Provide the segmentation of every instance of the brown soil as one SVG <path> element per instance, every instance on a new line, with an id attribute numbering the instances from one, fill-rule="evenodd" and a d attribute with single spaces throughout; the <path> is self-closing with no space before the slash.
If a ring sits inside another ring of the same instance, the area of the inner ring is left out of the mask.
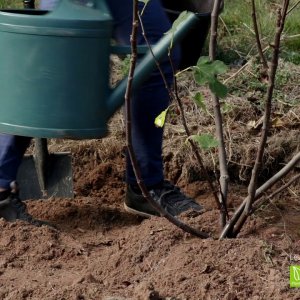
<path id="1" fill-rule="evenodd" d="M 299 264 L 300 256 L 299 204 L 296 199 L 289 201 L 289 207 L 277 205 L 259 213 L 252 217 L 238 239 L 220 241 L 213 239 L 202 240 L 185 233 L 163 218 L 141 219 L 124 211 L 123 202 L 125 187 L 123 180 L 124 168 L 124 159 L 118 150 L 109 152 L 105 159 L 97 154 L 97 149 L 103 147 L 102 140 L 73 148 L 74 163 L 75 199 L 54 199 L 34 201 L 28 201 L 28 209 L 34 217 L 46 220 L 55 225 L 57 229 L 45 226 L 38 228 L 22 222 L 10 223 L 0 219 L 0 299 L 126 299 L 228 299 L 300 299 L 300 291 L 289 288 L 289 264 Z M 190 220 L 193 225 L 203 230 L 211 232 L 213 237 L 218 237 L 218 212 L 204 182 L 188 182 L 181 176 L 180 185 L 183 190 L 205 206 L 207 212 Z M 244 187 L 233 187 L 237 191 L 232 191 L 230 207 L 236 206 L 242 198 L 238 197 Z M 169 178 L 178 171 L 169 161 L 166 174 Z"/>

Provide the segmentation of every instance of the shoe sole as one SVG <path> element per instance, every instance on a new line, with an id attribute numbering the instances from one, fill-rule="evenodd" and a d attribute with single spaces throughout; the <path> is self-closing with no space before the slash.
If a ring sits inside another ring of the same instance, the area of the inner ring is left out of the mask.
<path id="1" fill-rule="evenodd" d="M 151 214 L 150 214 L 136 210 L 132 208 L 127 206 L 125 202 L 124 205 L 124 207 L 125 211 L 126 211 L 133 214 L 138 215 L 145 218 L 150 218 L 156 216 Z"/>

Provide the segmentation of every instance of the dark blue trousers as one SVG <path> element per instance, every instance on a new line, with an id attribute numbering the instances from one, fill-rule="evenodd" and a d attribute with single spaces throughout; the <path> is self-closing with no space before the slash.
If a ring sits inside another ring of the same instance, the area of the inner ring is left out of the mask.
<path id="1" fill-rule="evenodd" d="M 140 166 L 143 179 L 146 185 L 153 185 L 158 183 L 163 180 L 162 143 L 163 130 L 154 126 L 154 118 L 169 105 L 169 96 L 158 69 L 151 76 L 139 89 L 134 95 L 132 102 L 132 130 L 133 146 Z M 32 138 L 0 134 L 0 187 L 5 188 L 9 188 L 10 183 L 16 179 L 17 172 L 23 156 Z M 118 43 L 128 45 L 130 42 L 130 38 L 132 22 L 132 0 L 108 0 L 107 3 L 110 9 L 115 22 L 114 27 L 114 38 Z M 160 0 L 151 0 L 144 11 L 143 18 L 143 22 L 147 38 L 151 44 L 155 44 L 170 27 L 169 21 L 161 5 Z M 173 79 L 173 73 L 168 57 L 161 63 L 161 67 L 166 77 L 168 84 L 171 84 Z M 127 158 L 126 177 L 127 183 L 132 184 L 137 183 L 134 174 L 129 158 Z M 172 53 L 172 59 L 175 66 L 178 64 L 180 54 L 178 48 L 175 48 Z M 140 31 L 138 35 L 138 44 L 146 44 Z M 53 0 L 42 0 L 41 7 L 47 7 L 47 1 L 53 2 Z M 140 10 L 143 6 L 143 2 L 139 2 Z"/>

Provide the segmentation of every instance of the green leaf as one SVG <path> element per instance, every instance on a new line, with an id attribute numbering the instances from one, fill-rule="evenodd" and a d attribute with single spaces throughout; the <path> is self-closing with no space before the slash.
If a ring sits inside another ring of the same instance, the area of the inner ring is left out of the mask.
<path id="1" fill-rule="evenodd" d="M 170 48 L 173 48 L 173 38 L 178 26 L 184 21 L 187 19 L 190 14 L 190 13 L 186 11 L 182 11 L 175 21 L 173 22 L 172 26 L 169 31 L 166 32 L 166 34 L 170 33 L 172 34 L 172 38 Z"/>
<path id="2" fill-rule="evenodd" d="M 200 57 L 197 62 L 197 67 L 200 69 L 204 72 L 208 72 L 215 75 L 222 74 L 226 72 L 227 72 L 228 68 L 223 62 L 218 60 L 212 61 L 206 56 L 202 57 Z"/>
<path id="3" fill-rule="evenodd" d="M 228 91 L 227 87 L 215 78 L 213 78 L 215 79 L 209 82 L 209 87 L 212 92 L 218 97 L 221 98 L 225 98 L 227 95 Z"/>
<path id="4" fill-rule="evenodd" d="M 208 77 L 208 74 L 207 74 L 197 67 L 193 67 L 194 73 L 194 78 L 196 82 L 200 85 L 203 85 L 207 83 L 212 79 Z"/>
<path id="5" fill-rule="evenodd" d="M 216 95 L 221 98 L 225 97 L 227 94 L 227 87 L 217 80 L 216 76 L 219 74 L 222 74 L 226 72 L 228 68 L 227 67 L 223 62 L 218 60 L 214 61 L 210 61 L 209 57 L 200 57 L 198 61 L 197 60 L 197 65 L 193 67 L 194 74 L 194 78 L 197 83 L 201 85 L 208 84 L 212 92 Z"/>
<path id="6" fill-rule="evenodd" d="M 222 61 L 216 60 L 214 61 L 213 61 L 211 65 L 213 69 L 215 74 L 222 74 L 227 72 L 228 68 Z"/>
<path id="7" fill-rule="evenodd" d="M 206 106 L 204 102 L 204 98 L 202 94 L 198 92 L 194 95 L 193 99 L 194 101 L 200 109 L 201 109 L 205 112 L 207 112 L 207 110 Z"/>
<path id="8" fill-rule="evenodd" d="M 196 65 L 198 66 L 198 67 L 202 65 L 210 62 L 210 58 L 207 56 L 201 56 L 198 60 Z"/>
<path id="9" fill-rule="evenodd" d="M 219 143 L 218 142 L 212 135 L 208 134 L 204 134 L 200 135 L 192 135 L 191 138 L 204 150 L 208 150 L 212 148 L 216 148 L 217 147 Z"/>
<path id="10" fill-rule="evenodd" d="M 163 111 L 156 117 L 154 122 L 157 127 L 162 128 L 164 126 L 167 114 L 169 108 L 167 108 L 167 109 Z"/>
<path id="11" fill-rule="evenodd" d="M 214 79 L 215 75 L 214 68 L 213 70 L 212 63 L 206 58 L 208 57 L 203 57 L 205 58 L 200 58 L 197 63 L 197 65 L 194 70 L 197 77 L 197 79 L 196 81 L 200 84 L 204 84 Z"/>

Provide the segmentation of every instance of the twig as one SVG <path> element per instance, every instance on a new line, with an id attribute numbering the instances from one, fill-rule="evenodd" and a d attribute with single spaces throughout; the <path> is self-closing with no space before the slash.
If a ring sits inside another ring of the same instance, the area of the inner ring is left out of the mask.
<path id="1" fill-rule="evenodd" d="M 164 83 L 165 87 L 168 91 L 169 95 L 171 92 L 171 90 L 168 84 L 165 76 L 160 66 L 160 64 L 158 60 L 156 58 L 153 52 L 151 44 L 150 44 L 146 35 L 143 23 L 141 16 L 143 14 L 139 14 L 138 12 L 139 23 L 141 27 L 142 34 L 144 38 L 148 48 L 150 52 L 151 53 L 157 68 L 159 71 L 162 79 Z M 144 10 L 145 6 L 143 9 Z"/>
<path id="2" fill-rule="evenodd" d="M 278 194 L 289 187 L 292 184 L 300 178 L 300 174 L 298 174 L 292 178 L 285 184 L 273 192 L 273 193 L 266 197 L 261 199 L 256 202 L 255 203 L 253 207 L 252 212 L 256 211 L 262 205 L 269 199 L 271 199 L 275 197 Z"/>
<path id="3" fill-rule="evenodd" d="M 252 0 L 252 18 L 255 35 L 258 52 L 265 72 L 268 70 L 268 64 L 263 52 L 261 42 L 260 36 L 258 28 L 256 11 L 255 0 Z"/>
<path id="4" fill-rule="evenodd" d="M 230 80 L 234 78 L 246 68 L 252 61 L 250 59 L 248 62 L 241 67 L 233 74 L 229 77 L 224 80 L 223 83 L 225 84 Z"/>
<path id="5" fill-rule="evenodd" d="M 297 2 L 288 10 L 287 15 L 291 13 L 300 3 L 300 1 Z"/>

